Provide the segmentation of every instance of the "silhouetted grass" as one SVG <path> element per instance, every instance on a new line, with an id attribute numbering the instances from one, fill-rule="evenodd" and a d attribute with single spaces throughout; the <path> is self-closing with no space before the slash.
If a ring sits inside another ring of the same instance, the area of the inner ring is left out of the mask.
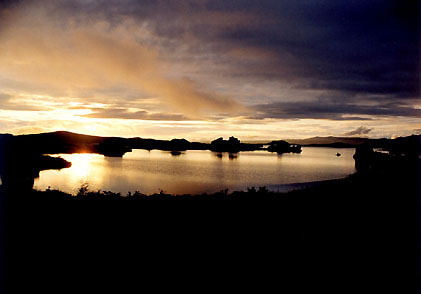
<path id="1" fill-rule="evenodd" d="M 91 277 L 92 273 L 87 265 L 94 263 L 112 276 L 127 268 L 127 262 L 133 262 L 136 269 L 136 277 L 161 282 L 163 268 L 169 270 L 172 276 L 177 273 L 177 280 L 185 276 L 178 265 L 187 265 L 190 269 L 186 282 L 200 277 L 212 280 L 215 275 L 232 276 L 231 266 L 235 267 L 235 272 L 250 279 L 271 279 L 278 282 L 280 266 L 300 277 L 307 271 L 306 280 L 317 272 L 324 284 L 334 280 L 347 288 L 350 281 L 366 288 L 366 278 L 374 294 L 379 284 L 392 281 L 401 288 L 412 288 L 415 280 L 417 221 L 417 198 L 419 194 L 419 175 L 412 170 L 383 172 L 368 172 L 351 176 L 341 180 L 328 181 L 314 187 L 285 193 L 270 192 L 263 187 L 228 193 L 227 189 L 213 194 L 187 195 L 171 195 L 164 192 L 148 195 L 136 191 L 124 196 L 108 191 L 91 191 L 83 185 L 75 195 L 49 189 L 42 191 L 31 190 L 25 193 L 9 193 L 4 197 L 6 218 L 6 286 L 12 290 L 20 279 L 31 277 L 41 281 L 46 275 L 38 270 L 39 264 L 49 268 L 49 279 L 53 273 L 62 278 L 61 270 L 69 268 L 79 276 Z M 114 264 L 110 267 L 110 258 L 114 258 Z M 321 272 L 322 266 L 330 271 Z M 206 268 L 208 272 L 195 270 Z"/>
<path id="2" fill-rule="evenodd" d="M 231 280 L 235 273 L 241 278 L 234 282 L 246 285 L 249 280 L 259 280 L 259 286 L 269 280 L 274 285 L 283 284 L 280 268 L 293 273 L 300 283 L 307 283 L 311 286 L 318 281 L 324 288 L 333 281 L 341 286 L 335 293 L 354 285 L 359 291 L 377 293 L 381 284 L 385 288 L 396 287 L 398 293 L 409 293 L 416 280 L 417 243 L 420 221 L 420 160 L 395 156 L 385 159 L 368 153 L 368 157 L 362 156 L 362 167 L 358 173 L 341 180 L 326 181 L 310 188 L 283 193 L 271 192 L 263 187 L 234 192 L 222 191 L 210 194 L 190 195 L 172 195 L 164 192 L 148 195 L 135 191 L 127 195 L 106 191 L 91 191 L 88 186 L 81 186 L 76 195 L 49 189 L 45 191 L 27 190 L 18 185 L 10 186 L 8 191 L 2 191 L 2 205 L 5 223 L 5 250 L 6 288 L 13 290 L 18 285 L 31 279 L 47 283 L 58 277 L 68 277 L 65 287 L 77 277 L 93 275 L 92 263 L 105 283 L 119 272 L 130 273 L 129 262 L 135 269 L 135 279 L 141 285 L 150 280 L 155 287 L 161 283 L 173 284 L 179 282 L 186 284 L 202 278 L 204 287 L 223 277 Z M 49 270 L 40 270 L 40 264 Z M 67 275 L 62 273 L 69 268 Z M 182 266 L 189 269 L 186 273 Z"/>

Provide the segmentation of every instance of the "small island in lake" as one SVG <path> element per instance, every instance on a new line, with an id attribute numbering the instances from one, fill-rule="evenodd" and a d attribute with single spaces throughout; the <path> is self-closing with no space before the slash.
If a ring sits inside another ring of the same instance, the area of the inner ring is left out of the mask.
<path id="1" fill-rule="evenodd" d="M 227 141 L 222 138 L 214 139 L 211 143 L 191 142 L 185 139 L 160 140 L 137 138 L 103 137 L 84 135 L 67 132 L 55 132 L 30 135 L 15 136 L 8 134 L 0 135 L 0 175 L 4 187 L 10 187 L 14 189 L 29 191 L 33 187 L 34 179 L 38 177 L 40 171 L 50 169 L 60 169 L 69 167 L 71 163 L 59 157 L 49 156 L 54 154 L 69 153 L 95 153 L 110 157 L 120 157 L 134 149 L 141 149 L 150 150 L 154 149 L 168 151 L 173 156 L 178 156 L 189 150 L 208 150 L 214 152 L 218 158 L 223 158 L 223 153 L 229 153 L 228 159 L 236 159 L 239 152 L 250 151 L 262 151 L 275 152 L 279 154 L 288 153 L 302 153 L 301 144 L 291 144 L 284 140 L 275 140 L 265 144 L 258 144 L 244 143 L 232 135 Z M 341 138 L 339 142 L 331 142 L 332 147 L 342 143 L 358 142 L 354 156 L 356 169 L 360 171 L 369 170 L 370 166 L 389 165 L 398 159 L 402 161 L 402 154 L 410 154 L 411 161 L 416 161 L 417 147 L 420 136 L 392 139 L 373 139 L 357 140 L 352 138 L 348 139 Z M 327 147 L 325 141 L 321 140 L 323 144 L 319 145 L 312 141 L 311 146 Z M 342 156 L 338 151 L 336 157 Z"/>
<path id="2" fill-rule="evenodd" d="M 277 141 L 273 141 L 269 143 L 269 147 L 266 149 L 270 152 L 277 152 L 278 154 L 287 153 L 300 153 L 302 152 L 301 147 L 301 145 L 295 144 L 291 144 L 285 141 L 281 140 Z"/>

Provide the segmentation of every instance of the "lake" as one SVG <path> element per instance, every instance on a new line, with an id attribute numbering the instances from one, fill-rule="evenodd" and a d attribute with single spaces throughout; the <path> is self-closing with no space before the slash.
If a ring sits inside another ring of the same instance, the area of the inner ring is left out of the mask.
<path id="1" fill-rule="evenodd" d="M 90 190 L 98 190 L 119 192 L 125 195 L 129 191 L 150 194 L 162 191 L 175 194 L 192 193 L 216 192 L 224 189 L 235 190 L 245 190 L 249 187 L 256 187 L 265 186 L 271 190 L 280 191 L 286 191 L 311 184 L 302 184 L 311 182 L 342 178 L 355 172 L 353 156 L 356 150 L 352 148 L 346 149 L 314 147 L 303 147 L 301 154 L 278 154 L 265 151 L 241 152 L 234 156 L 230 156 L 226 153 L 215 153 L 208 151 L 187 151 L 175 156 L 169 152 L 156 150 L 136 150 L 125 154 L 123 158 L 107 157 L 96 154 L 63 154 L 55 155 L 72 162 L 72 167 L 60 170 L 48 170 L 40 172 L 40 177 L 35 180 L 34 189 L 44 190 L 48 187 L 75 194 L 82 184 L 87 183 Z M 342 153 L 340 157 L 335 156 L 337 152 Z"/>

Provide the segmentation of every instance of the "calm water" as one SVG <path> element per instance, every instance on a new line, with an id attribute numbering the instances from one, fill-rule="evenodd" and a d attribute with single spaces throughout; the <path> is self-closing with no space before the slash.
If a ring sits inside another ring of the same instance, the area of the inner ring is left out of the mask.
<path id="1" fill-rule="evenodd" d="M 289 184 L 318 181 L 345 177 L 355 171 L 353 157 L 355 149 L 343 149 L 303 147 L 303 152 L 299 154 L 288 154 L 278 155 L 264 151 L 242 152 L 235 158 L 231 158 L 225 153 L 220 157 L 209 151 L 189 151 L 177 156 L 173 156 L 168 152 L 155 150 L 151 151 L 141 150 L 134 150 L 130 153 L 126 153 L 123 158 L 111 158 L 95 154 L 66 154 L 58 155 L 73 163 L 72 167 L 67 169 L 42 171 L 39 178 L 35 180 L 34 188 L 43 190 L 49 187 L 71 193 L 75 193 L 82 184 L 88 183 L 90 190 L 103 190 L 124 193 L 138 191 L 149 194 L 161 191 L 178 194 L 189 193 L 216 192 L 223 189 L 236 190 L 244 190 L 248 187 L 266 186 L 272 190 L 286 191 Z M 342 153 L 340 157 L 335 156 L 337 152 Z"/>

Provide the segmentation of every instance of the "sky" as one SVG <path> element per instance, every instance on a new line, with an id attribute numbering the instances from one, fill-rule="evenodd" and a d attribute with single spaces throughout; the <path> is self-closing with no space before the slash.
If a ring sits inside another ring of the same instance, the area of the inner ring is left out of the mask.
<path id="1" fill-rule="evenodd" d="M 184 137 L 190 140 L 209 141 L 221 136 L 226 137 L 233 135 L 244 141 L 322 136 L 344 136 L 393 137 L 421 133 L 421 110 L 419 64 L 419 1 L 357 0 L 352 1 L 204 0 L 109 0 L 66 0 L 20 1 L 0 0 L 0 133 L 24 134 L 63 130 L 95 135 L 167 139 Z"/>

